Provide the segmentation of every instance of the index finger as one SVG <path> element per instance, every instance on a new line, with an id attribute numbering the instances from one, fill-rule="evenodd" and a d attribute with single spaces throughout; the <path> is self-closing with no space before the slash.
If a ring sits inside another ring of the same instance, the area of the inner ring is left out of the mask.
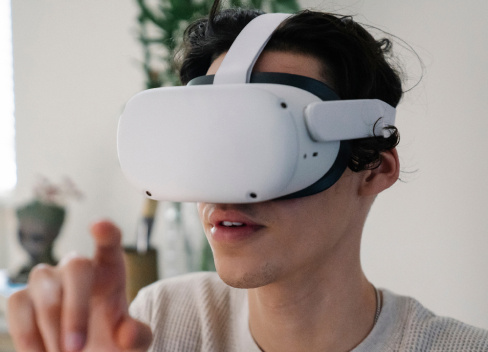
<path id="1" fill-rule="evenodd" d="M 109 221 L 100 221 L 91 226 L 92 235 L 95 241 L 95 251 L 93 263 L 94 265 L 94 280 L 92 292 L 94 296 L 100 296 L 104 300 L 108 299 L 112 302 L 117 301 L 124 302 L 123 306 L 125 307 L 125 265 L 121 243 L 121 233 L 118 227 Z"/>
<path id="2" fill-rule="evenodd" d="M 94 258 L 96 262 L 103 264 L 119 264 L 123 263 L 123 259 L 121 251 L 121 233 L 118 227 L 111 222 L 106 220 L 100 221 L 92 225 L 91 230 L 92 235 L 95 241 L 95 254 Z"/>

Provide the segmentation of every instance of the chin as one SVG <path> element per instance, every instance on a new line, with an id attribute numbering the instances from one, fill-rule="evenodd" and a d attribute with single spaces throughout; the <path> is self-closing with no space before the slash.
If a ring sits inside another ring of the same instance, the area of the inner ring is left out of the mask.
<path id="1" fill-rule="evenodd" d="M 268 262 L 258 266 L 254 265 L 250 267 L 246 265 L 240 265 L 240 263 L 224 263 L 216 259 L 215 261 L 217 273 L 224 282 L 231 287 L 245 289 L 251 289 L 265 286 L 275 281 L 275 271 L 272 265 Z"/>

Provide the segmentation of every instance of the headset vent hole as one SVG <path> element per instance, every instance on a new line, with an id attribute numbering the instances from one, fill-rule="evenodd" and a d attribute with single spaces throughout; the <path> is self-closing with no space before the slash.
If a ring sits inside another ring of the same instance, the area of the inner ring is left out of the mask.
<path id="1" fill-rule="evenodd" d="M 249 195 L 250 197 L 254 199 L 257 198 L 257 194 L 253 192 L 252 191 Z"/>
<path id="2" fill-rule="evenodd" d="M 287 108 L 287 104 L 284 102 L 282 102 L 281 105 L 282 108 L 286 109 Z"/>
<path id="3" fill-rule="evenodd" d="M 307 158 L 307 154 L 304 154 L 303 157 L 305 160 Z"/>
<path id="4" fill-rule="evenodd" d="M 145 192 L 147 196 L 152 196 L 151 192 L 147 191 Z"/>
<path id="5" fill-rule="evenodd" d="M 313 155 L 313 157 L 317 157 L 318 156 L 318 152 L 314 152 Z"/>

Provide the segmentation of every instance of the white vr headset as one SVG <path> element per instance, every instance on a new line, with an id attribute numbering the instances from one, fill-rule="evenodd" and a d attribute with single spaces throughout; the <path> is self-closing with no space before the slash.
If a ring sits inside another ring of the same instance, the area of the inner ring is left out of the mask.
<path id="1" fill-rule="evenodd" d="M 128 180 L 151 199 L 184 202 L 247 203 L 276 199 L 301 197 L 321 192 L 336 183 L 349 163 L 350 151 L 348 140 L 378 136 L 388 137 L 388 126 L 394 126 L 395 109 L 381 100 L 342 100 L 323 83 L 307 77 L 281 73 L 251 73 L 254 64 L 277 26 L 290 15 L 283 14 L 265 14 L 255 18 L 241 32 L 226 55 L 215 76 L 204 76 L 194 79 L 186 87 L 168 87 L 146 90 L 136 95 L 128 102 L 119 122 L 118 131 L 118 153 L 121 167 Z"/>

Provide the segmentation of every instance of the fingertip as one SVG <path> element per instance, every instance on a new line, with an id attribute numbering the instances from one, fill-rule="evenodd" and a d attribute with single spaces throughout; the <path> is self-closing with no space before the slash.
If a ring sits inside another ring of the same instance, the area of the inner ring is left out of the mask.
<path id="1" fill-rule="evenodd" d="M 92 232 L 109 231 L 113 231 L 117 229 L 118 229 L 114 222 L 108 219 L 101 219 L 92 223 L 91 228 Z"/>
<path id="2" fill-rule="evenodd" d="M 109 246 L 116 245 L 120 244 L 121 240 L 121 231 L 112 221 L 108 220 L 102 220 L 94 223 L 91 227 L 91 232 L 98 246 Z"/>

